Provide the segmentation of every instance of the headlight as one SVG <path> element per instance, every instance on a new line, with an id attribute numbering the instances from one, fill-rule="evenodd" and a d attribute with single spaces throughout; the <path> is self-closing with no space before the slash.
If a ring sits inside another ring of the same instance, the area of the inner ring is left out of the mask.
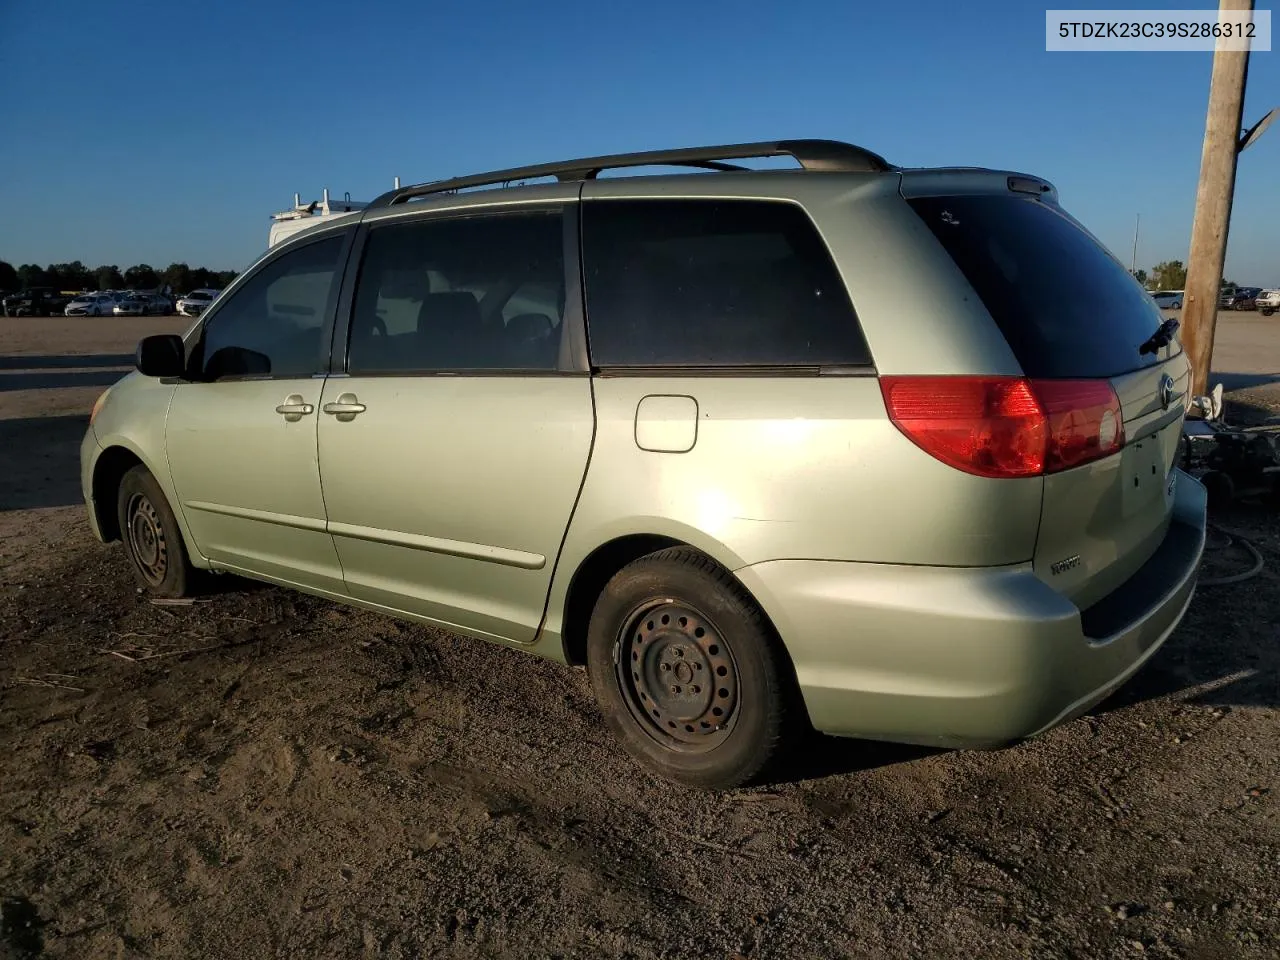
<path id="1" fill-rule="evenodd" d="M 105 404 L 110 392 L 111 388 L 107 388 L 96 400 L 92 408 L 90 416 L 90 426 L 92 426 L 98 414 Z"/>

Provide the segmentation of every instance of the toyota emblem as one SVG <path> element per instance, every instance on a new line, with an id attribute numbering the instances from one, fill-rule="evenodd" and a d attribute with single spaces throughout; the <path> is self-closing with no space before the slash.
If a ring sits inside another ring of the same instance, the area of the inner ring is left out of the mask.
<path id="1" fill-rule="evenodd" d="M 1163 374 L 1160 380 L 1159 390 L 1161 406 L 1163 410 L 1168 410 L 1173 402 L 1174 396 L 1174 380 L 1169 374 Z"/>

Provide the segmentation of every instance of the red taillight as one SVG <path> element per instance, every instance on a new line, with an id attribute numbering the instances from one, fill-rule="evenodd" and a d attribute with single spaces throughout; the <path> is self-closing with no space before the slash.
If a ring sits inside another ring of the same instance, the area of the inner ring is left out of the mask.
<path id="1" fill-rule="evenodd" d="M 1121 449 L 1124 444 L 1123 418 L 1118 399 L 1108 381 L 1084 380 L 1035 380 L 1030 384 L 1047 418 L 1049 438 L 1046 454 L 1045 472 L 1050 473 L 1067 469 L 1107 456 Z"/>
<path id="2" fill-rule="evenodd" d="M 881 377 L 881 388 L 890 418 L 905 435 L 932 456 L 968 473 L 995 478 L 1027 477 L 1067 469 L 1113 453 L 1123 446 L 1122 418 L 1117 397 L 1107 381 L 1030 380 L 1016 377 Z"/>

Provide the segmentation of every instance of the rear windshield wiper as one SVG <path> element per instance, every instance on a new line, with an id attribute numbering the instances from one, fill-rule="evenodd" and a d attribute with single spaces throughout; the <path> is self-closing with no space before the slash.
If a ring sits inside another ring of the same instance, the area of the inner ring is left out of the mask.
<path id="1" fill-rule="evenodd" d="M 1140 355 L 1157 352 L 1161 348 L 1167 346 L 1172 340 L 1179 326 L 1179 320 L 1170 318 L 1162 322 L 1156 332 L 1139 347 Z"/>

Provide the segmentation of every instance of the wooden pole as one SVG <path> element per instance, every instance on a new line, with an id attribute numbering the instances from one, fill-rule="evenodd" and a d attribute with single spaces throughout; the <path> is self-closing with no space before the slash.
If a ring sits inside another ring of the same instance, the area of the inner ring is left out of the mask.
<path id="1" fill-rule="evenodd" d="M 1192 367 L 1194 396 L 1206 394 L 1212 356 L 1220 286 L 1223 272 L 1234 188 L 1249 53 L 1242 51 L 1224 51 L 1220 40 L 1214 56 L 1199 183 L 1192 232 L 1180 333 Z M 1252 11 L 1255 0 L 1220 0 L 1220 11 Z"/>

